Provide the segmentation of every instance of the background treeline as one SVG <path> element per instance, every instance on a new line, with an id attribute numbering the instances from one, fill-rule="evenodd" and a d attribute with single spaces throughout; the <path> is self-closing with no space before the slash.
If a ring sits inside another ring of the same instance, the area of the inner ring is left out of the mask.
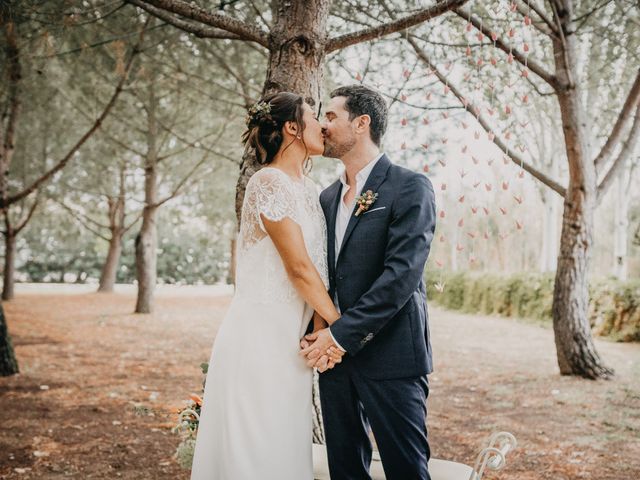
<path id="1" fill-rule="evenodd" d="M 507 275 L 473 272 L 445 272 L 427 271 L 425 275 L 429 300 L 442 307 L 467 313 L 511 317 L 535 321 L 545 325 L 551 325 L 554 281 L 553 274 L 523 273 Z M 636 279 L 624 282 L 611 278 L 592 278 L 590 282 L 589 295 L 589 321 L 594 334 L 608 337 L 613 340 L 626 342 L 640 341 L 640 280 Z M 435 286 L 441 282 L 445 289 L 439 290 Z"/>

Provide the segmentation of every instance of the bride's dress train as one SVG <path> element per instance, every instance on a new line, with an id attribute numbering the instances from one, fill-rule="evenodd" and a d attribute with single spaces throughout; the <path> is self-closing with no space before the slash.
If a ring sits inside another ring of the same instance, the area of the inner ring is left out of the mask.
<path id="1" fill-rule="evenodd" d="M 289 217 L 301 226 L 308 252 L 326 284 L 327 278 L 325 221 L 318 199 L 318 191 L 311 180 L 297 181 L 279 169 L 267 167 L 256 173 L 246 187 L 237 251 L 236 292 L 216 338 L 209 366 L 191 476 L 191 480 L 313 480 L 312 443 L 312 371 L 299 355 L 299 341 L 304 333 L 313 312 L 296 291 L 287 276 L 281 258 L 263 227 L 260 214 L 273 221 Z"/>

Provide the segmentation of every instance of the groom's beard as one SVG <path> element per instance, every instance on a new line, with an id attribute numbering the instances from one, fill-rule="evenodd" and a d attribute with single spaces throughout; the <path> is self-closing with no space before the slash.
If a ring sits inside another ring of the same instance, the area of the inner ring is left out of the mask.
<path id="1" fill-rule="evenodd" d="M 354 147 L 356 143 L 356 138 L 349 138 L 344 142 L 340 144 L 333 143 L 330 139 L 325 138 L 324 149 L 323 157 L 335 158 L 340 159 Z"/>

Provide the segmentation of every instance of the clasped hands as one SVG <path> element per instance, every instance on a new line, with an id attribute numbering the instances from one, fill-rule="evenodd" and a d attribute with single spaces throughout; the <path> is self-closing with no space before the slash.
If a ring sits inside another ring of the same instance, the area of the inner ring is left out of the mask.
<path id="1" fill-rule="evenodd" d="M 308 366 L 312 368 L 317 368 L 320 373 L 324 372 L 335 367 L 335 365 L 341 362 L 344 352 L 335 343 L 329 331 L 329 327 L 318 328 L 317 322 L 314 322 L 314 331 L 310 334 L 306 335 L 301 339 L 300 344 L 301 349 L 300 355 L 304 357 Z"/>

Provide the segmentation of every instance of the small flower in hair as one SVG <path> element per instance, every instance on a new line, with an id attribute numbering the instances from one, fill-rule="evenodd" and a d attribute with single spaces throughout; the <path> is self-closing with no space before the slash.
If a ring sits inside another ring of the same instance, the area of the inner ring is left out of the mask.
<path id="1" fill-rule="evenodd" d="M 270 114 L 271 110 L 271 106 L 269 102 L 260 101 L 249 107 L 246 119 L 246 124 L 249 125 L 258 121 L 265 116 Z"/>

